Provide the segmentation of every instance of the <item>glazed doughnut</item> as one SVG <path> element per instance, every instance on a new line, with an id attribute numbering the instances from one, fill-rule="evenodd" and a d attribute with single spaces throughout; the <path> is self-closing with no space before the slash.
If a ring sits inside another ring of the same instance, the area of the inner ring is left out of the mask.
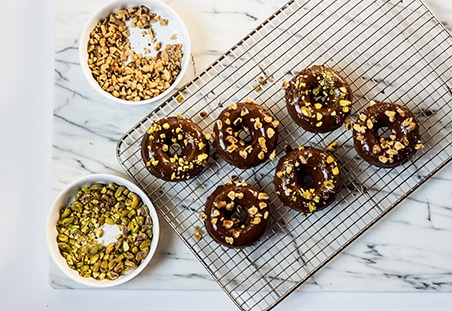
<path id="1" fill-rule="evenodd" d="M 250 168 L 258 165 L 270 157 L 271 161 L 275 156 L 275 150 L 277 142 L 279 121 L 273 118 L 266 109 L 250 100 L 245 103 L 234 103 L 221 112 L 215 123 L 214 128 L 213 143 L 219 155 L 228 163 L 242 169 Z M 242 138 L 244 133 L 248 133 L 249 138 Z"/>
<path id="2" fill-rule="evenodd" d="M 360 113 L 359 118 L 353 125 L 353 134 L 354 146 L 358 154 L 366 161 L 371 164 L 379 167 L 390 168 L 398 166 L 408 161 L 415 153 L 417 149 L 423 148 L 420 137 L 418 124 L 413 113 L 405 107 L 392 103 L 383 102 L 371 105 L 366 108 Z M 389 133 L 388 137 L 382 137 L 379 133 L 379 129 L 389 129 Z"/>
<path id="3" fill-rule="evenodd" d="M 275 174 L 273 182 L 275 186 L 275 190 L 278 196 L 284 205 L 301 212 L 310 213 L 321 210 L 330 204 L 339 190 L 340 184 L 340 174 L 338 166 L 334 158 L 326 152 L 316 148 L 302 146 L 294 150 L 287 150 L 287 153 L 279 160 L 275 170 Z"/>
<path id="4" fill-rule="evenodd" d="M 189 119 L 185 119 L 183 116 L 179 115 L 166 118 L 155 120 L 143 137 L 141 144 L 141 155 L 149 172 L 156 177 L 168 181 L 177 181 L 189 179 L 200 173 L 203 168 L 207 165 L 209 147 L 208 142 L 200 127 Z"/>
<path id="5" fill-rule="evenodd" d="M 200 213 L 200 218 L 204 223 L 208 234 L 218 243 L 231 248 L 240 248 L 251 245 L 257 241 L 262 236 L 266 229 L 268 221 L 269 209 L 266 201 L 270 197 L 265 193 L 261 192 L 253 187 L 246 184 L 245 181 L 233 183 L 229 182 L 225 185 L 218 186 L 208 198 L 205 205 L 205 210 Z"/>
<path id="6" fill-rule="evenodd" d="M 346 118 L 350 113 L 352 102 L 352 93 L 350 87 L 340 75 L 334 70 L 324 66 L 314 66 L 304 69 L 300 72 L 289 82 L 284 82 L 286 106 L 293 121 L 307 131 L 315 133 L 325 133 L 336 129 L 341 126 Z"/>

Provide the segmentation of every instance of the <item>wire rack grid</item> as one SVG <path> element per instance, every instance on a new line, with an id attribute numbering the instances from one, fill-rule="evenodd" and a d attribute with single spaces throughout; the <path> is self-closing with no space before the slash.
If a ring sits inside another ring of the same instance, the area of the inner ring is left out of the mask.
<path id="1" fill-rule="evenodd" d="M 377 0 L 328 1 L 290 1 L 224 54 L 202 73 L 144 118 L 121 138 L 117 146 L 117 158 L 125 170 L 149 196 L 161 214 L 223 289 L 241 310 L 270 310 L 300 286 L 440 169 L 450 162 L 452 157 L 452 109 L 451 72 L 452 38 L 421 1 L 413 0 Z M 295 125 L 286 112 L 282 82 L 290 80 L 299 70 L 314 64 L 325 64 L 339 72 L 351 85 L 354 99 L 352 120 L 372 101 L 393 101 L 405 106 L 414 112 L 420 124 L 420 130 L 425 147 L 407 164 L 393 169 L 378 169 L 361 160 L 355 152 L 350 132 L 340 129 L 327 134 L 314 134 L 306 132 Z M 141 138 L 154 119 L 180 114 L 197 122 L 206 132 L 210 132 L 220 111 L 230 103 L 243 101 L 250 97 L 271 111 L 281 123 L 276 158 L 253 169 L 240 170 L 212 156 L 206 169 L 195 179 L 185 182 L 162 182 L 149 174 L 140 155 Z M 308 145 L 324 149 L 335 141 L 339 147 L 333 154 L 341 166 L 343 185 L 334 204 L 325 210 L 308 215 L 301 215 L 282 205 L 274 193 L 272 182 L 275 165 L 284 152 L 284 146 Z M 256 245 L 242 249 L 229 249 L 215 243 L 205 232 L 202 239 L 196 240 L 193 235 L 195 226 L 203 226 L 198 217 L 209 194 L 220 184 L 235 178 L 245 181 L 270 195 L 271 209 L 270 224 L 265 234 Z"/>

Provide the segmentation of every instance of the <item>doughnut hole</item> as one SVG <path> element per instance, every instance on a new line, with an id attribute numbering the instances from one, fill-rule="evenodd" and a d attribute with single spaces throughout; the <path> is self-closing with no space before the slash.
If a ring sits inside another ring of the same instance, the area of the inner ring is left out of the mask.
<path id="1" fill-rule="evenodd" d="M 179 143 L 175 142 L 177 143 L 170 142 L 169 147 L 167 154 L 171 157 L 178 156 L 179 158 L 182 154 L 182 147 Z"/>
<path id="2" fill-rule="evenodd" d="M 303 168 L 299 168 L 297 176 L 299 185 L 303 188 L 310 188 L 314 187 L 315 182 L 313 177 L 311 173 L 307 170 Z"/>
<path id="3" fill-rule="evenodd" d="M 252 139 L 251 132 L 250 132 L 248 127 L 244 126 L 241 126 L 235 129 L 239 134 L 238 135 L 238 139 L 244 141 L 246 144 L 251 143 Z"/>
<path id="4" fill-rule="evenodd" d="M 245 209 L 242 205 L 238 204 L 233 210 L 229 211 L 226 211 L 225 214 L 225 218 L 233 221 L 235 227 L 239 227 L 240 225 L 245 223 L 247 218 L 247 213 Z"/>
<path id="5" fill-rule="evenodd" d="M 396 132 L 390 129 L 389 126 L 386 125 L 376 126 L 376 136 L 378 141 L 382 138 L 384 138 L 386 140 L 390 140 L 390 135 L 396 134 Z"/>

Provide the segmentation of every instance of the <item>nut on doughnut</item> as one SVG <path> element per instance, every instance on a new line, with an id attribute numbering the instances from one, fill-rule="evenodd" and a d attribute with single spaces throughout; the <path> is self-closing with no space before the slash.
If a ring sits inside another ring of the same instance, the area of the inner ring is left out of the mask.
<path id="1" fill-rule="evenodd" d="M 155 120 L 144 135 L 141 144 L 141 155 L 149 172 L 156 177 L 166 181 L 178 181 L 190 179 L 198 175 L 207 164 L 209 153 L 209 147 L 208 142 L 200 127 L 191 120 L 179 115 L 166 118 Z"/>
<path id="2" fill-rule="evenodd" d="M 250 100 L 244 103 L 235 103 L 231 104 L 221 112 L 214 125 L 214 138 L 213 143 L 219 155 L 227 162 L 232 165 L 242 169 L 247 169 L 258 165 L 269 159 L 274 159 L 275 155 L 275 150 L 278 138 L 278 128 L 279 122 L 263 107 Z"/>
<path id="3" fill-rule="evenodd" d="M 286 154 L 279 160 L 275 170 L 274 180 L 273 181 L 277 195 L 284 205 L 301 212 L 308 213 L 312 213 L 325 208 L 333 201 L 340 186 L 340 171 L 337 163 L 333 156 L 322 150 L 315 148 L 302 146 L 294 150 L 288 150 Z"/>
<path id="4" fill-rule="evenodd" d="M 265 193 L 249 185 L 244 181 L 234 183 L 230 182 L 224 185 L 218 186 L 207 199 L 205 206 L 205 210 L 200 213 L 200 219 L 204 222 L 206 230 L 213 240 L 220 244 L 230 248 L 242 248 L 254 244 L 264 233 L 267 226 L 269 214 L 269 208 L 267 202 L 269 196 Z"/>
<path id="5" fill-rule="evenodd" d="M 284 83 L 286 106 L 290 115 L 296 124 L 308 131 L 315 133 L 325 133 L 339 128 L 350 114 L 352 102 L 352 92 L 347 82 L 334 70 L 325 66 L 319 65 L 315 65 L 301 71 L 289 82 Z"/>
<path id="6" fill-rule="evenodd" d="M 413 113 L 405 107 L 394 103 L 383 102 L 366 107 L 359 115 L 359 117 L 353 125 L 353 134 L 354 146 L 359 156 L 369 163 L 378 167 L 387 168 L 392 168 L 404 164 L 415 154 L 418 149 L 423 148 L 419 132 L 419 125 Z M 385 129 L 387 130 L 387 134 L 382 135 L 378 132 Z"/>

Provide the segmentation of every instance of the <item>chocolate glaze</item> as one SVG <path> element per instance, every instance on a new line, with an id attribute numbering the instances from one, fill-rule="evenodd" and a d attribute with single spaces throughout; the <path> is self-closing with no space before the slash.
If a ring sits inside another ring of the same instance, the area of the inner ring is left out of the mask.
<path id="1" fill-rule="evenodd" d="M 323 133 L 331 131 L 341 126 L 346 118 L 350 113 L 352 102 L 352 93 L 350 87 L 338 73 L 328 67 L 315 65 L 309 68 L 303 69 L 289 82 L 284 83 L 286 106 L 290 115 L 295 122 L 305 130 L 316 133 Z"/>
<path id="2" fill-rule="evenodd" d="M 155 120 L 151 127 L 147 130 L 143 137 L 141 144 L 141 155 L 149 172 L 158 178 L 168 181 L 178 181 L 192 178 L 201 172 L 202 168 L 207 165 L 208 154 L 208 142 L 200 127 L 192 121 L 179 115 L 158 120 Z M 174 154 L 173 148 L 180 150 Z"/>
<path id="3" fill-rule="evenodd" d="M 274 158 L 274 152 L 277 142 L 279 121 L 273 118 L 269 112 L 261 106 L 250 101 L 251 102 L 232 104 L 221 112 L 214 126 L 214 145 L 219 155 L 228 163 L 242 169 L 250 168 L 258 165 L 268 159 Z M 249 133 L 249 138 L 243 139 L 240 134 L 245 131 Z"/>
<path id="4" fill-rule="evenodd" d="M 391 168 L 398 166 L 406 162 L 415 154 L 416 150 L 424 147 L 421 143 L 418 124 L 413 113 L 405 107 L 392 103 L 383 102 L 366 107 L 360 115 L 358 119 L 353 126 L 353 137 L 355 149 L 362 158 L 369 163 L 378 167 Z M 390 133 L 381 138 L 378 132 L 383 128 L 388 128 Z"/>
<path id="5" fill-rule="evenodd" d="M 315 148 L 302 146 L 295 150 L 289 150 L 279 161 L 276 167 L 274 179 L 275 191 L 284 205 L 296 210 L 307 213 L 318 211 L 329 205 L 333 200 L 340 187 L 340 176 L 338 166 L 334 158 L 325 151 Z"/>
<path id="6" fill-rule="evenodd" d="M 204 222 L 208 234 L 217 242 L 230 248 L 240 248 L 251 245 L 257 241 L 262 236 L 266 229 L 268 221 L 269 209 L 266 202 L 268 195 L 260 192 L 255 188 L 246 184 L 244 181 L 240 183 L 231 183 L 217 187 L 208 198 L 205 205 L 205 210 L 201 212 L 200 217 Z"/>

